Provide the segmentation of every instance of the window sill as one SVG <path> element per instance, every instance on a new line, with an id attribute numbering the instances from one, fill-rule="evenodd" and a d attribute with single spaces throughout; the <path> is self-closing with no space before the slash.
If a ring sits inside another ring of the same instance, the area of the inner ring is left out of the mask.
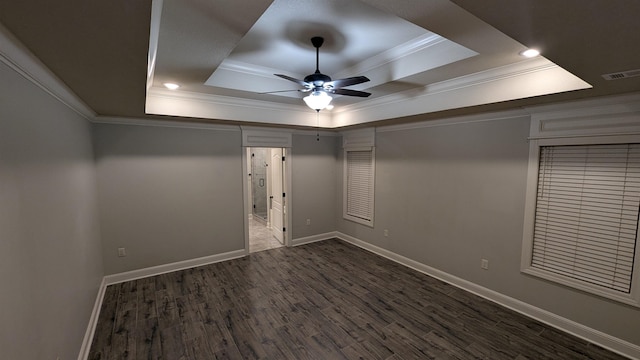
<path id="1" fill-rule="evenodd" d="M 638 291 L 632 288 L 631 294 L 625 294 L 617 291 L 599 287 L 591 284 L 542 270 L 530 267 L 527 267 L 520 270 L 525 274 L 540 278 L 558 284 L 585 292 L 628 305 L 636 307 L 640 307 L 640 300 L 638 297 Z"/>
<path id="2" fill-rule="evenodd" d="M 352 216 L 344 214 L 343 217 L 343 219 L 360 224 L 373 228 L 373 220 L 368 220 Z"/>

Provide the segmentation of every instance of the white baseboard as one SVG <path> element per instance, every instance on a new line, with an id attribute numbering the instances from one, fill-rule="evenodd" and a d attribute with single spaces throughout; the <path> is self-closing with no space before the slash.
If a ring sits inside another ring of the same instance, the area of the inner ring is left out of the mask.
<path id="1" fill-rule="evenodd" d="M 122 273 L 105 276 L 101 283 L 81 348 L 79 353 L 78 360 L 86 360 L 89 355 L 91 345 L 95 331 L 106 288 L 109 284 L 110 285 L 162 274 L 223 261 L 239 258 L 246 255 L 245 249 L 230 252 L 161 265 Z"/>
<path id="2" fill-rule="evenodd" d="M 78 360 L 86 360 L 88 357 L 99 316 L 99 315 L 104 297 L 106 287 L 106 283 L 105 278 L 103 278 L 99 287 L 98 292 L 85 334 L 78 357 Z"/>
<path id="3" fill-rule="evenodd" d="M 294 239 L 290 242 L 292 246 L 297 246 L 311 243 L 330 239 L 339 237 L 337 232 L 329 232 L 327 233 L 319 234 L 301 238 Z"/>
<path id="4" fill-rule="evenodd" d="M 336 231 L 335 237 L 403 265 L 443 281 L 534 319 L 568 333 L 627 357 L 634 359 L 640 359 L 640 346 L 634 344 L 612 336 L 539 308 L 497 292 L 431 267 L 356 238 Z"/>
<path id="5" fill-rule="evenodd" d="M 229 252 L 207 256 L 199 258 L 187 260 L 136 270 L 110 275 L 105 276 L 106 285 L 110 285 L 127 281 L 135 280 L 143 278 L 195 267 L 238 258 L 245 256 L 246 254 L 245 250 L 242 249 Z"/>

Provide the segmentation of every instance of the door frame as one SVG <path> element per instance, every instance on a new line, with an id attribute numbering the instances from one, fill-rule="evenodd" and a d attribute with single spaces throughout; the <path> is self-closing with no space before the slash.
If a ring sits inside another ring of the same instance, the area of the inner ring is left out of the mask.
<path id="1" fill-rule="evenodd" d="M 285 195 L 285 208 L 283 220 L 283 226 L 286 230 L 283 237 L 284 241 L 284 246 L 291 247 L 292 243 L 291 227 L 292 221 L 292 153 L 291 149 L 292 145 L 292 133 L 283 129 L 273 130 L 266 130 L 247 127 L 241 127 L 242 131 L 242 168 L 243 200 L 244 246 L 245 255 L 249 255 L 249 215 L 252 211 L 251 207 L 248 205 L 250 200 L 250 190 L 248 186 L 248 175 L 247 171 L 249 163 L 247 148 L 257 147 L 266 148 L 282 148 L 285 158 L 283 165 L 283 188 Z"/>

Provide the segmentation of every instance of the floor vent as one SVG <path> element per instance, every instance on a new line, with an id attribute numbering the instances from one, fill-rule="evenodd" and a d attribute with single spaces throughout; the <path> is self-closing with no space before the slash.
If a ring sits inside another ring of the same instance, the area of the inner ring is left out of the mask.
<path id="1" fill-rule="evenodd" d="M 640 69 L 636 69 L 634 70 L 630 70 L 626 71 L 607 74 L 603 74 L 602 77 L 607 80 L 615 80 L 640 76 Z"/>

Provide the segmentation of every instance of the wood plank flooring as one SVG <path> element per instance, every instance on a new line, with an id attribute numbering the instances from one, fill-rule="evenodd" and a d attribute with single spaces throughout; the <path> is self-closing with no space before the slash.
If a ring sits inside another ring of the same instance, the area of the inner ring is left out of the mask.
<path id="1" fill-rule="evenodd" d="M 618 355 L 537 322 L 471 294 L 339 240 L 329 240 L 292 248 L 280 248 L 254 253 L 247 257 L 109 286 L 106 292 L 90 353 L 89 359 L 156 359 L 175 360 L 224 359 L 565 359 L 624 359 Z"/>

